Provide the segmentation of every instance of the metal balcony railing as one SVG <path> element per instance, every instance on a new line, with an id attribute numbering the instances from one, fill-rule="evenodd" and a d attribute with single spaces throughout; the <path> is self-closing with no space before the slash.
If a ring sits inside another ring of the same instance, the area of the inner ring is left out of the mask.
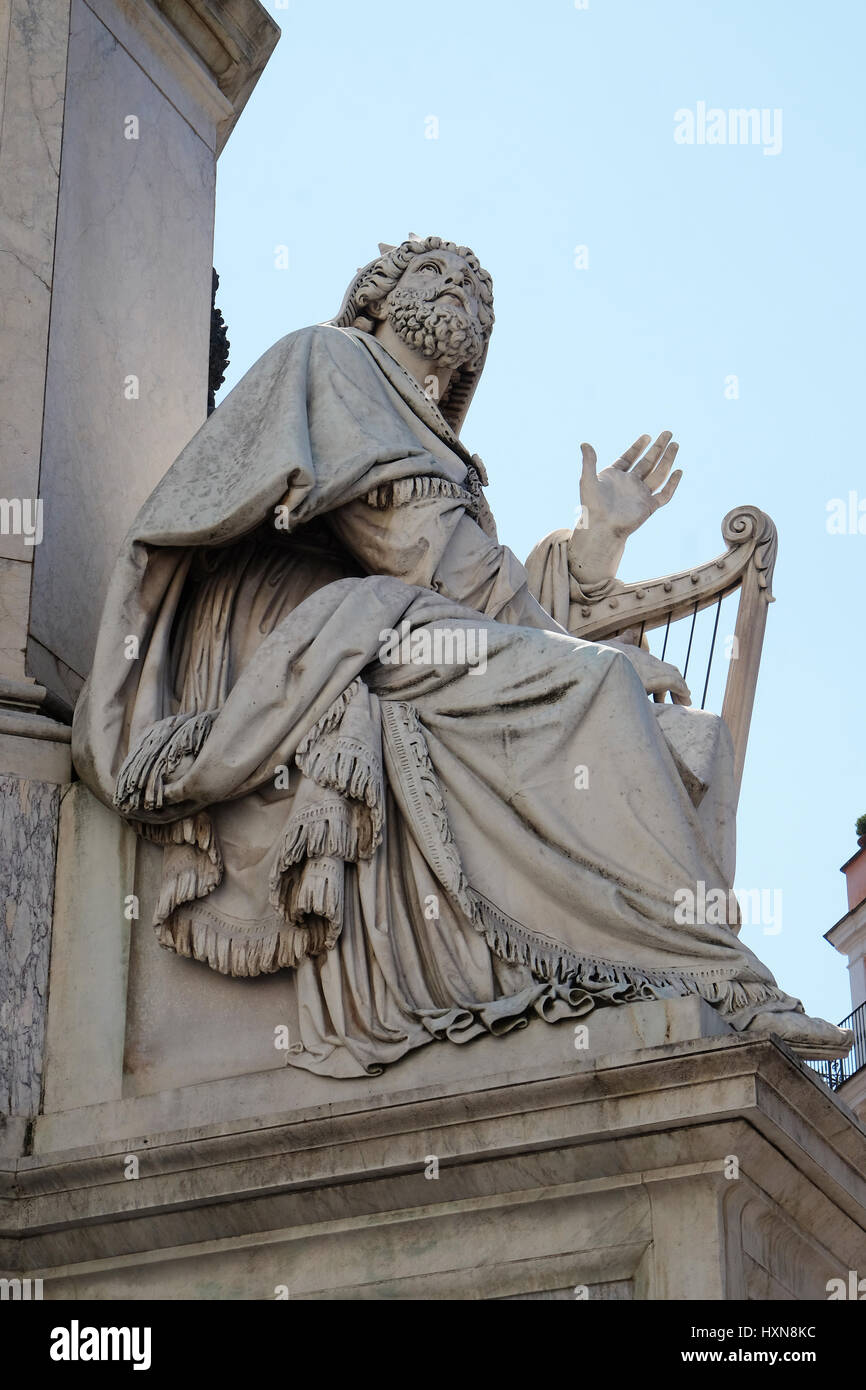
<path id="1" fill-rule="evenodd" d="M 828 1061 L 813 1061 L 809 1063 L 819 1074 L 831 1089 L 837 1090 L 848 1080 L 866 1066 L 866 1001 L 838 1024 L 843 1028 L 853 1029 L 855 1040 L 852 1048 L 847 1058 Z"/>

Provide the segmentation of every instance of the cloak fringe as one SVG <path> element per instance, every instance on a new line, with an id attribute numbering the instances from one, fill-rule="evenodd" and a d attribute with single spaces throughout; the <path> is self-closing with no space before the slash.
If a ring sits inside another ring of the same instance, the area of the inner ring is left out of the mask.
<path id="1" fill-rule="evenodd" d="M 405 505 L 415 500 L 433 497 L 452 497 L 462 502 L 469 513 L 474 516 L 478 508 L 478 498 L 468 488 L 443 477 L 430 475 L 406 478 L 383 484 L 367 493 L 364 500 L 375 509 L 384 510 Z"/>
<path id="2" fill-rule="evenodd" d="M 303 927 L 289 926 L 255 935 L 244 934 L 226 935 L 223 922 L 210 922 L 204 914 L 193 918 L 181 917 L 157 925 L 157 934 L 159 945 L 182 956 L 205 963 L 219 973 L 236 977 L 252 977 L 298 966 L 306 957 L 317 955 L 330 948 L 332 932 L 331 923 L 309 919 Z"/>
<path id="3" fill-rule="evenodd" d="M 372 844 L 374 849 L 380 843 L 383 820 L 383 782 L 381 765 L 368 748 L 356 740 L 339 737 L 332 747 L 320 746 L 296 755 L 295 761 L 302 773 L 319 786 L 361 803 L 368 809 L 372 828 Z"/>
<path id="4" fill-rule="evenodd" d="M 212 863 L 222 868 L 222 858 L 211 818 L 206 812 L 200 812 L 192 817 L 186 817 L 181 820 L 165 824 L 138 822 L 135 826 L 140 837 L 163 846 L 171 844 L 192 846 L 209 857 Z"/>
<path id="5" fill-rule="evenodd" d="M 114 804 L 122 815 L 133 818 L 138 812 L 162 809 L 164 801 L 164 781 L 185 755 L 197 756 L 212 727 L 217 711 L 203 711 L 197 714 L 183 713 L 167 717 L 150 726 L 133 751 L 128 755 L 119 772 L 114 793 Z"/>
<path id="6" fill-rule="evenodd" d="M 354 862 L 361 858 L 370 858 L 380 840 L 376 838 L 369 816 L 360 807 L 348 805 L 343 801 L 335 801 L 307 808 L 291 816 L 283 837 L 271 877 L 271 888 L 279 874 L 306 858 L 328 857 Z"/>
<path id="7" fill-rule="evenodd" d="M 287 872 L 280 881 L 276 903 L 273 895 L 271 900 L 290 924 L 303 926 L 310 918 L 325 923 L 328 949 L 335 943 L 342 925 L 344 910 L 344 883 L 345 869 L 342 861 L 329 858 L 322 858 L 314 861 L 305 861 L 301 867 Z"/>
<path id="8" fill-rule="evenodd" d="M 356 677 L 334 701 L 320 718 L 306 733 L 300 740 L 295 757 L 304 756 L 325 735 L 333 731 L 340 723 L 351 701 L 360 691 L 362 684 L 360 678 Z"/>
<path id="9" fill-rule="evenodd" d="M 346 864 L 371 857 L 381 843 L 384 814 L 383 771 L 375 749 L 339 730 L 353 700 L 361 694 L 363 683 L 357 677 L 301 740 L 294 761 L 306 779 L 335 796 L 300 808 L 290 816 L 269 877 L 269 902 L 288 923 L 296 925 L 312 920 L 327 924 L 320 949 L 330 949 L 337 939 L 343 922 Z"/>
<path id="10" fill-rule="evenodd" d="M 156 923 L 163 923 L 181 904 L 207 896 L 218 886 L 222 878 L 222 861 L 215 862 L 207 856 L 188 847 L 185 853 L 180 853 L 175 864 L 167 854 L 161 889 L 156 911 Z"/>
<path id="11" fill-rule="evenodd" d="M 304 959 L 332 948 L 339 936 L 344 913 L 346 863 L 371 857 L 381 842 L 384 813 L 383 771 L 374 751 L 358 739 L 339 733 L 342 719 L 365 687 L 356 677 L 301 739 L 295 760 L 303 775 L 319 789 L 318 799 L 291 814 L 276 855 L 269 880 L 269 902 L 280 920 L 272 925 L 237 923 L 197 905 L 188 917 L 180 915 L 181 906 L 203 898 L 221 882 L 223 865 L 212 822 L 205 812 L 168 825 L 147 825 L 141 833 L 168 848 L 156 924 L 160 945 L 203 962 L 225 975 L 250 976 L 296 966 Z M 184 753 L 201 747 L 214 715 L 175 716 L 150 729 L 123 771 L 122 791 L 128 795 L 139 777 L 170 769 Z"/>
<path id="12" fill-rule="evenodd" d="M 506 938 L 494 929 L 502 924 L 493 921 L 487 942 L 503 959 L 528 965 L 554 992 L 553 998 L 536 1000 L 532 1007 L 549 1021 L 558 1014 L 556 999 L 561 1000 L 568 1013 L 588 1012 L 602 996 L 610 1005 L 697 993 L 729 1019 L 746 1009 L 785 999 L 779 990 L 757 982 L 700 979 L 674 971 L 660 973 L 591 958 L 564 957 L 555 962 L 526 948 L 531 944 L 512 935 Z M 295 923 L 279 928 L 267 929 L 254 936 L 243 930 L 227 935 L 224 921 L 209 922 L 205 913 L 192 918 L 180 917 L 156 926 L 160 946 L 204 963 L 224 975 L 251 977 L 297 966 L 305 959 L 331 950 L 339 934 L 339 925 L 323 916 L 306 915 L 302 925 Z M 293 884 L 291 891 L 297 907 L 308 913 L 318 908 L 331 916 L 337 905 L 328 898 L 325 879 L 302 886 Z"/>
<path id="13" fill-rule="evenodd" d="M 332 856 L 323 856 L 316 859 L 305 859 L 282 870 L 273 872 L 269 882 L 269 901 L 285 922 L 291 925 L 304 925 L 308 919 L 320 919 L 327 924 L 330 933 L 329 948 L 337 940 L 343 921 L 345 890 L 345 864 L 343 860 Z"/>
<path id="14" fill-rule="evenodd" d="M 561 983 L 570 987 L 608 985 L 614 986 L 619 1002 L 698 994 L 728 1018 L 754 1006 L 787 998 L 781 990 L 757 981 L 742 981 L 725 977 L 724 968 L 687 972 L 674 969 L 662 971 L 575 955 L 557 943 L 546 941 L 503 913 L 478 892 L 469 889 L 473 907 L 473 924 L 484 936 L 491 950 L 506 962 L 529 966 L 535 978 L 551 983 Z"/>

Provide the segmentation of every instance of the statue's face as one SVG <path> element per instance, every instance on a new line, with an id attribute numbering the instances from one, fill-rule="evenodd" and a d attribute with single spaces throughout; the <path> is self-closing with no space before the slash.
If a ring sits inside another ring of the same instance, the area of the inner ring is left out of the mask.
<path id="1" fill-rule="evenodd" d="M 478 280 L 468 263 L 456 253 L 441 249 L 418 254 L 408 266 L 383 305 L 389 321 L 402 340 L 426 357 L 444 366 L 455 368 L 480 359 L 484 346 L 484 335 L 480 317 L 481 294 Z"/>
<path id="2" fill-rule="evenodd" d="M 398 288 L 417 292 L 438 302 L 455 304 L 463 308 L 465 313 L 478 321 L 480 306 L 480 286 L 468 263 L 455 253 L 444 250 L 420 253 L 407 268 L 400 279 Z"/>

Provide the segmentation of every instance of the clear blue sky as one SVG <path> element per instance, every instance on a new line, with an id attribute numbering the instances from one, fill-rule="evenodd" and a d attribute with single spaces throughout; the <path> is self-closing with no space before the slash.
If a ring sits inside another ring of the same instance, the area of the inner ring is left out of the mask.
<path id="1" fill-rule="evenodd" d="M 866 534 L 828 535 L 827 502 L 853 491 L 866 500 L 866 465 L 854 408 L 863 388 L 863 4 L 858 0 L 593 0 L 581 11 L 572 0 L 443 0 L 428 6 L 388 0 L 267 0 L 284 34 L 219 163 L 215 255 L 232 352 L 228 388 L 277 337 L 335 314 L 352 273 L 375 254 L 377 243 L 432 232 L 473 247 L 495 278 L 497 322 L 486 370 L 462 436 L 485 460 L 500 537 L 522 557 L 552 528 L 571 524 L 578 499 L 578 444 L 589 439 L 606 465 L 640 433 L 674 429 L 685 474 L 674 502 L 629 542 L 622 577 L 636 579 L 690 566 L 722 550 L 718 523 L 735 503 L 756 503 L 777 521 L 780 551 L 741 804 L 737 886 L 783 890 L 782 931 L 745 928 L 744 937 L 810 1011 L 838 1020 L 851 1009 L 844 961 L 821 938 L 847 907 L 839 865 L 857 849 L 852 822 L 866 807 L 864 748 Z M 782 149 L 767 156 L 760 145 L 676 144 L 674 112 L 706 107 L 782 110 Z M 275 247 L 288 247 L 288 269 L 275 269 Z M 725 398 L 726 377 L 738 377 L 739 399 Z M 574 268 L 578 245 L 588 247 L 588 269 Z M 430 115 L 438 119 L 438 139 L 424 138 Z"/>

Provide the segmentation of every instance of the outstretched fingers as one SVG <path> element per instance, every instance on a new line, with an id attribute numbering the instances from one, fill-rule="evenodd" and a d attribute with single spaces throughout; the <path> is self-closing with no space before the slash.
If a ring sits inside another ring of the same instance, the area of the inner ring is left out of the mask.
<path id="1" fill-rule="evenodd" d="M 612 467 L 620 469 L 624 471 L 628 470 L 638 457 L 642 454 L 644 450 L 650 442 L 651 436 L 644 434 L 639 437 L 618 459 L 614 461 Z"/>
<path id="2" fill-rule="evenodd" d="M 671 441 L 672 437 L 672 431 L 663 431 L 636 465 L 634 471 L 641 479 L 645 480 L 659 462 Z"/>
<path id="3" fill-rule="evenodd" d="M 667 477 L 676 458 L 679 448 L 678 444 L 669 440 L 656 462 L 654 467 L 644 475 L 644 479 L 651 491 L 655 490 Z"/>
<path id="4" fill-rule="evenodd" d="M 660 491 L 654 494 L 653 499 L 653 510 L 656 510 L 665 505 L 671 500 L 682 477 L 682 470 L 678 469 L 672 474 L 670 478 Z"/>

